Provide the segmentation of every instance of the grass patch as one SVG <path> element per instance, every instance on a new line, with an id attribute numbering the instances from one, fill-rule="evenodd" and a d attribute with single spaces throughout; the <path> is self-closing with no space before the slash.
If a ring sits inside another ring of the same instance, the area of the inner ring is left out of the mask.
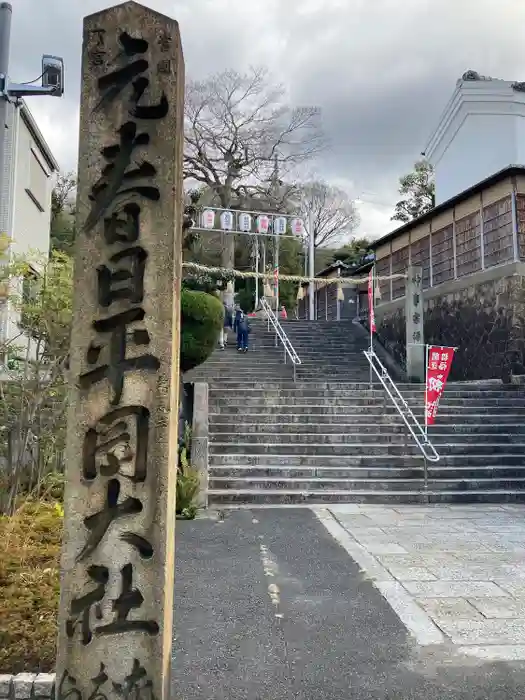
<path id="1" fill-rule="evenodd" d="M 57 620 L 59 597 L 59 564 L 63 519 L 60 503 L 53 502 L 28 501 L 12 516 L 0 516 L 0 673 L 37 672 L 49 672 L 54 670 L 56 652 Z"/>

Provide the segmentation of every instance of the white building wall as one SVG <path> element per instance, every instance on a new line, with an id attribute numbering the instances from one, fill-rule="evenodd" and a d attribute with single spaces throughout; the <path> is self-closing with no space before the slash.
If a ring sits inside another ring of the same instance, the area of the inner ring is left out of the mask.
<path id="1" fill-rule="evenodd" d="M 34 265 L 37 271 L 48 256 L 50 238 L 51 194 L 54 183 L 54 170 L 45 156 L 42 146 L 31 131 L 19 108 L 11 106 L 12 114 L 10 140 L 12 144 L 11 159 L 11 178 L 9 195 L 3 201 L 9 203 L 9 215 L 7 221 L 6 232 L 9 239 L 9 251 L 11 259 L 20 255 L 28 256 L 34 260 Z M 19 315 L 13 303 L 0 305 L 0 332 L 4 342 L 16 338 L 15 345 L 26 346 L 30 339 L 20 335 Z M 21 280 L 13 280 L 10 293 L 21 291 Z M 35 348 L 31 346 L 29 356 L 33 357 Z"/>
<path id="2" fill-rule="evenodd" d="M 38 145 L 32 136 L 23 119 L 19 118 L 19 126 L 15 175 L 15 189 L 14 218 L 12 234 L 12 249 L 15 254 L 26 254 L 33 251 L 37 252 L 47 257 L 49 248 L 50 234 L 51 202 L 51 195 L 53 184 L 52 173 Z"/>
<path id="3" fill-rule="evenodd" d="M 514 90 L 510 81 L 483 79 L 479 80 L 459 80 L 452 97 L 441 116 L 440 120 L 425 149 L 425 155 L 435 168 L 436 204 L 440 204 L 511 164 L 525 164 L 525 93 Z"/>

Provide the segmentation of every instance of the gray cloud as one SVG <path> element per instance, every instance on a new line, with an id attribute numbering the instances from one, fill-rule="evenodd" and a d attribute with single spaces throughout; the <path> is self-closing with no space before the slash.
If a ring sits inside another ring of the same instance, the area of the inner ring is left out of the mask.
<path id="1" fill-rule="evenodd" d="M 170 0 L 151 0 L 150 7 L 170 15 L 174 10 L 181 27 L 187 75 L 198 78 L 226 68 L 244 69 L 250 64 L 266 63 L 288 87 L 293 104 L 321 106 L 324 125 L 332 145 L 316 166 L 316 171 L 329 178 L 353 183 L 355 195 L 367 190 L 376 201 L 395 202 L 398 179 L 418 156 L 454 88 L 456 79 L 469 67 L 481 73 L 509 79 L 525 78 L 522 29 L 525 24 L 525 4 L 510 0 L 414 0 L 310 0 L 306 2 L 271 0 L 182 0 L 175 4 Z M 105 4 L 95 0 L 85 0 L 81 3 L 64 0 L 18 0 L 14 5 L 11 74 L 19 82 L 37 77 L 41 52 L 63 55 L 67 65 L 67 95 L 61 100 L 46 98 L 33 99 L 29 104 L 64 169 L 73 168 L 76 161 L 81 31 L 82 15 L 101 9 Z M 388 209 L 368 204 L 363 211 L 363 231 L 378 234 L 388 227 Z"/>

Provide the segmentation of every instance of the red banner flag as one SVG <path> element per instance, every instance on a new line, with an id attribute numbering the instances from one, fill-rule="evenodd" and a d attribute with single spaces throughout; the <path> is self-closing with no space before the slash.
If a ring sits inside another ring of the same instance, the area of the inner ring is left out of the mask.
<path id="1" fill-rule="evenodd" d="M 374 296 L 373 273 L 373 269 L 371 269 L 369 273 L 368 280 L 368 294 L 369 316 L 369 322 L 371 334 L 376 332 L 375 316 L 374 307 Z"/>
<path id="2" fill-rule="evenodd" d="M 437 412 L 439 401 L 443 393 L 449 374 L 454 356 L 455 348 L 451 347 L 445 347 L 427 346 L 427 368 L 425 400 L 425 422 L 426 426 L 434 424 Z"/>

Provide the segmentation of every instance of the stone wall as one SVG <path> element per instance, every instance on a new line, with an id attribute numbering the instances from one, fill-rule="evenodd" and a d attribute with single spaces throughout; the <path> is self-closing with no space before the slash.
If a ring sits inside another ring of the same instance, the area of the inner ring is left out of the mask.
<path id="1" fill-rule="evenodd" d="M 0 700 L 41 700 L 54 699 L 55 687 L 55 674 L 45 674 L 20 673 L 16 675 L 4 674 L 0 674 Z"/>
<path id="2" fill-rule="evenodd" d="M 467 380 L 500 379 L 509 382 L 511 374 L 525 374 L 525 278 L 521 276 L 510 276 L 476 283 L 474 277 L 471 285 L 459 290 L 445 291 L 440 295 L 433 294 L 431 298 L 424 298 L 425 321 L 424 325 L 425 343 L 458 347 L 451 372 L 451 380 Z M 395 306 L 390 304 L 383 311 L 379 305 L 376 315 L 380 340 L 397 362 L 404 366 L 406 350 L 405 312 L 404 299 Z"/>

